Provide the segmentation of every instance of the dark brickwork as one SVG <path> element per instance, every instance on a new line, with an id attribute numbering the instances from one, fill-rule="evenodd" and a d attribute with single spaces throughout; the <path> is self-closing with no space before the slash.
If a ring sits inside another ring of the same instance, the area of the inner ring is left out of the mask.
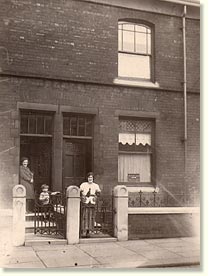
<path id="1" fill-rule="evenodd" d="M 197 214 L 149 214 L 147 215 L 129 215 L 129 239 L 138 239 L 159 238 L 163 238 L 184 237 L 193 236 L 198 234 L 200 230 L 200 226 Z"/>
<path id="2" fill-rule="evenodd" d="M 171 16 L 116 7 L 80 1 L 67 0 L 33 1 L 2 0 L 0 12 L 0 70 L 2 74 L 0 81 L 0 123 L 1 127 L 0 138 L 0 191 L 3 205 L 11 207 L 12 188 L 18 181 L 19 155 L 20 147 L 18 102 L 37 104 L 50 104 L 56 106 L 58 110 L 61 105 L 76 107 L 82 112 L 82 108 L 97 108 L 98 112 L 95 118 L 93 149 L 93 161 L 96 180 L 101 186 L 104 193 L 109 193 L 118 182 L 118 116 L 114 111 L 119 110 L 144 112 L 148 113 L 155 112 L 159 114 L 156 120 L 156 172 L 154 181 L 161 188 L 174 195 L 184 193 L 186 184 L 190 192 L 199 192 L 199 125 L 200 104 L 199 93 L 199 20 L 187 19 L 187 55 L 188 97 L 188 153 L 185 174 L 184 150 L 183 76 L 182 17 Z M 113 81 L 117 76 L 117 55 L 118 36 L 117 25 L 118 19 L 129 18 L 150 21 L 154 26 L 154 53 L 155 80 L 160 84 L 160 89 L 137 88 L 113 85 Z"/>
<path id="3" fill-rule="evenodd" d="M 79 1 L 58 1 L 53 0 L 47 1 L 13 1 L 1 1 L 1 7 L 0 16 L 2 19 L 0 23 L 0 47 L 1 69 L 4 73 L 8 73 L 30 75 L 53 78 L 108 83 L 112 83 L 117 76 L 117 49 L 118 41 L 117 23 L 119 19 L 128 18 L 144 20 L 148 21 L 154 25 L 155 53 L 154 57 L 155 69 L 155 80 L 159 83 L 162 88 L 178 90 L 182 90 L 183 76 L 183 59 L 182 18 L 178 17 L 146 12 Z M 188 81 L 188 89 L 192 91 L 199 91 L 199 33 L 200 25 L 199 20 L 195 20 L 187 19 L 187 59 Z"/>
<path id="4" fill-rule="evenodd" d="M 159 187 L 169 190 L 173 194 L 184 192 L 184 144 L 182 140 L 183 136 L 183 98 L 180 92 L 166 93 L 165 91 L 145 90 L 138 88 L 134 89 L 130 88 L 61 82 L 45 80 L 36 80 L 16 78 L 4 79 L 1 83 L 1 102 L 3 102 L 1 116 L 1 123 L 4 127 L 1 133 L 4 142 L 1 142 L 2 158 L 2 166 L 4 166 L 5 183 L 9 193 L 11 194 L 12 183 L 11 178 L 14 173 L 17 178 L 18 156 L 18 137 L 17 133 L 18 121 L 18 117 L 16 113 L 17 105 L 17 101 L 22 102 L 36 103 L 58 105 L 68 105 L 82 108 L 87 107 L 98 108 L 99 111 L 95 121 L 94 144 L 94 170 L 96 175 L 96 179 L 101 185 L 105 193 L 110 191 L 118 182 L 117 178 L 118 154 L 118 116 L 115 115 L 115 110 L 127 110 L 153 112 L 151 111 L 159 112 L 159 116 L 156 121 L 156 182 Z M 192 110 L 188 114 L 188 144 L 190 147 L 188 150 L 188 176 L 190 176 L 188 180 L 190 187 L 198 188 L 199 174 L 199 97 L 195 94 L 190 94 L 188 98 L 188 110 Z"/>

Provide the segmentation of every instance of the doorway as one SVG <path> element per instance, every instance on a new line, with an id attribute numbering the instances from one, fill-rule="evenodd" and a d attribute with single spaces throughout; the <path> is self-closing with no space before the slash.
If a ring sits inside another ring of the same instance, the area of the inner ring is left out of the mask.
<path id="1" fill-rule="evenodd" d="M 42 184 L 46 184 L 48 185 L 50 190 L 51 190 L 51 181 L 52 153 L 52 138 L 50 137 L 21 136 L 20 141 L 20 161 L 22 157 L 28 157 L 29 161 L 29 166 L 30 170 L 34 173 L 34 182 L 35 192 L 39 193 L 40 192 L 40 188 Z"/>
<path id="2" fill-rule="evenodd" d="M 82 182 L 85 181 L 86 174 L 90 171 L 92 171 L 92 140 L 82 139 L 78 139 L 74 138 L 76 139 L 64 139 L 63 148 L 63 185 L 65 190 L 69 185 L 74 185 L 79 187 Z"/>

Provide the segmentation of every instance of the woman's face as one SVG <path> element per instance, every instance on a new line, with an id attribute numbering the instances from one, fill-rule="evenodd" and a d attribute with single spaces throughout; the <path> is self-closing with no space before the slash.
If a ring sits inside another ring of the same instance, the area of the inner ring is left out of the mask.
<path id="1" fill-rule="evenodd" d="M 93 176 L 89 176 L 88 179 L 88 183 L 93 183 Z"/>
<path id="2" fill-rule="evenodd" d="M 24 160 L 23 163 L 22 163 L 24 167 L 27 167 L 28 165 L 28 160 Z"/>

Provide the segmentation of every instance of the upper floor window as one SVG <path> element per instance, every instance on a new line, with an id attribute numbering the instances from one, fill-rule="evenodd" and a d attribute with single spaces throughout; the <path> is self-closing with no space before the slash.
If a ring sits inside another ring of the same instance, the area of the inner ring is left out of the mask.
<path id="1" fill-rule="evenodd" d="M 119 77 L 128 78 L 136 78 L 146 80 L 150 80 L 152 77 L 152 29 L 148 26 L 143 24 L 135 23 L 124 21 L 119 21 L 118 24 L 118 75 Z"/>

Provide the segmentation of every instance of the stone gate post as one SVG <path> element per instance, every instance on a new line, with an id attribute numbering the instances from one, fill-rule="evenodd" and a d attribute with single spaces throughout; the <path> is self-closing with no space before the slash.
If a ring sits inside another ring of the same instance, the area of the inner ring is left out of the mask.
<path id="1" fill-rule="evenodd" d="M 128 240 L 128 191 L 125 185 L 117 185 L 114 189 L 113 195 L 114 199 L 114 208 L 115 212 L 114 219 L 114 236 L 117 237 L 118 241 L 121 241 Z"/>
<path id="2" fill-rule="evenodd" d="M 24 186 L 22 185 L 15 185 L 13 189 L 13 225 L 12 229 L 13 237 L 13 245 L 16 246 L 20 246 L 24 245 L 25 241 L 25 221 L 26 201 L 26 190 Z"/>
<path id="3" fill-rule="evenodd" d="M 75 244 L 79 243 L 79 237 L 80 217 L 80 189 L 76 186 L 69 186 L 66 191 L 67 201 L 66 226 L 66 233 L 67 243 L 70 244 Z"/>

